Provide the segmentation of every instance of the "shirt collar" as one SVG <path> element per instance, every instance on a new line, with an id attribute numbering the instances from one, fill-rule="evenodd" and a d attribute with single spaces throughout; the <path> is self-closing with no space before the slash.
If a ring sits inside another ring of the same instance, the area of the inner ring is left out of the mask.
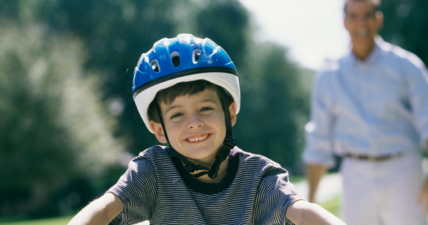
<path id="1" fill-rule="evenodd" d="M 216 194 L 221 192 L 231 185 L 237 173 L 239 166 L 239 152 L 237 147 L 233 148 L 235 149 L 231 149 L 229 157 L 229 162 L 227 170 L 225 175 L 222 180 L 218 183 L 204 183 L 198 180 L 191 175 L 185 169 L 180 159 L 176 158 L 177 157 L 172 157 L 172 161 L 184 182 L 187 186 L 195 192 L 206 194 Z"/>
<path id="2" fill-rule="evenodd" d="M 375 38 L 375 45 L 373 49 L 366 60 L 363 61 L 359 59 L 353 54 L 352 50 L 351 48 L 348 54 L 349 54 L 349 58 L 351 65 L 356 66 L 362 66 L 364 67 L 374 65 L 379 57 L 380 57 L 381 47 L 384 43 L 384 41 L 378 34 Z"/>

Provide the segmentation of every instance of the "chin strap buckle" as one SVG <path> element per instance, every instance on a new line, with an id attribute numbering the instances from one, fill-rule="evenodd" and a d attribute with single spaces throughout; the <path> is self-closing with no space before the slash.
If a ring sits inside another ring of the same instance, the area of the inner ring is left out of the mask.
<path id="1" fill-rule="evenodd" d="M 210 169 L 208 173 L 208 175 L 211 179 L 215 179 L 218 175 L 218 172 L 220 168 L 221 162 L 225 160 L 219 160 L 216 158 L 215 162 L 213 164 Z"/>
<path id="2" fill-rule="evenodd" d="M 218 172 L 220 168 L 221 163 L 227 158 L 229 154 L 231 149 L 232 149 L 236 146 L 237 142 L 233 137 L 226 135 L 224 142 L 223 140 L 223 145 L 220 150 L 214 162 L 211 167 L 212 168 L 207 168 L 203 166 L 194 164 L 179 154 L 174 150 L 173 150 L 171 146 L 171 153 L 178 158 L 184 163 L 185 170 L 191 173 L 192 172 L 200 170 L 208 170 L 194 175 L 196 178 L 206 174 L 212 179 L 214 179 L 218 176 Z"/>
<path id="3" fill-rule="evenodd" d="M 220 150 L 214 162 L 209 170 L 208 175 L 211 179 L 215 179 L 218 175 L 218 172 L 220 168 L 221 163 L 227 158 L 229 154 L 231 149 L 233 149 L 236 145 L 237 141 L 233 137 L 226 135 L 223 145 Z"/>
<path id="4" fill-rule="evenodd" d="M 203 166 L 195 164 L 187 160 L 187 161 L 184 166 L 186 170 L 186 171 L 191 172 L 197 171 L 200 170 L 208 170 L 210 169 Z"/>
<path id="5" fill-rule="evenodd" d="M 237 142 L 237 140 L 230 136 L 226 135 L 225 139 L 223 143 L 223 146 L 227 147 L 228 149 L 229 147 L 229 150 L 234 148 L 236 146 Z"/>
<path id="6" fill-rule="evenodd" d="M 186 171 L 191 172 L 193 172 L 198 169 L 194 166 L 196 165 L 190 162 L 187 162 L 185 165 L 185 167 Z"/>

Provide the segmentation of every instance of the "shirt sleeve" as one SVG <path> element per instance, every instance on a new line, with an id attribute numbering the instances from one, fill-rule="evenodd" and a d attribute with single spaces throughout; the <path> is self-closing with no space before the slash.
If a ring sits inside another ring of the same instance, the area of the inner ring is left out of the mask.
<path id="1" fill-rule="evenodd" d="M 406 68 L 405 75 L 408 87 L 407 91 L 412 111 L 414 115 L 415 123 L 416 126 L 421 135 L 421 144 L 424 148 L 428 139 L 428 73 L 426 68 L 421 60 L 414 55 L 410 55 L 408 58 L 411 64 L 405 67 Z"/>
<path id="2" fill-rule="evenodd" d="M 311 108 L 310 121 L 305 125 L 306 145 L 303 154 L 303 161 L 307 164 L 311 164 L 324 165 L 331 168 L 335 164 L 333 153 L 331 136 L 333 123 L 332 104 L 332 97 L 331 88 L 328 82 L 327 77 L 333 75 L 324 73 L 317 74 L 317 77 L 313 85 L 311 96 Z"/>
<path id="3" fill-rule="evenodd" d="M 296 192 L 294 186 L 289 182 L 288 177 L 288 173 L 285 169 L 281 168 L 276 168 L 270 170 L 262 179 L 258 189 L 256 198 L 254 211 L 255 213 L 255 224 L 293 224 L 286 217 L 286 211 L 290 205 L 299 200 L 304 200 L 303 196 L 302 196 Z"/>
<path id="4" fill-rule="evenodd" d="M 156 193 L 156 179 L 155 172 L 150 160 L 144 157 L 140 156 L 131 161 L 126 172 L 121 177 L 117 183 L 107 191 L 116 195 L 123 201 L 123 211 L 113 219 L 110 224 L 132 224 L 144 221 L 150 219 L 155 205 Z"/>

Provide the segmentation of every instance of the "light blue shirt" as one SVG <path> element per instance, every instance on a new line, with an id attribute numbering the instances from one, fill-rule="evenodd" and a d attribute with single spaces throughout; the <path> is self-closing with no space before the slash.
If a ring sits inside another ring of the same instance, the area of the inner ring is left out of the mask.
<path id="1" fill-rule="evenodd" d="M 308 164 L 334 165 L 333 152 L 340 155 L 345 153 L 362 154 L 372 156 L 379 156 L 415 150 L 428 140 L 428 73 L 422 61 L 415 55 L 397 46 L 385 42 L 377 36 L 375 47 L 365 62 L 360 60 L 351 52 L 337 61 L 329 65 L 317 75 L 312 91 L 311 106 L 311 121 L 305 126 L 306 136 L 306 146 L 303 153 L 304 162 Z"/>

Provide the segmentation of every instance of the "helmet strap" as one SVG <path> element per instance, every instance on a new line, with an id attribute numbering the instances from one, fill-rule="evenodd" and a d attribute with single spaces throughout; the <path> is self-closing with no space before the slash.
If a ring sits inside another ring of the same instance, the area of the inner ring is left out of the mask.
<path id="1" fill-rule="evenodd" d="M 211 179 L 215 179 L 218 175 L 221 163 L 226 160 L 229 155 L 231 149 L 235 148 L 237 141 L 232 136 L 232 129 L 230 115 L 229 106 L 226 99 L 226 94 L 223 88 L 219 87 L 220 96 L 223 108 L 225 114 L 226 134 L 225 139 L 218 152 L 213 163 L 210 169 L 204 166 L 198 165 L 190 161 L 185 157 L 176 151 L 171 145 L 167 135 L 159 105 L 157 100 L 155 99 L 155 103 L 160 121 L 162 127 L 164 132 L 165 137 L 169 145 L 170 151 L 169 151 L 172 156 L 178 158 L 183 162 L 185 170 L 190 173 L 195 171 L 202 170 L 206 170 L 194 175 L 195 178 L 197 178 L 207 174 Z"/>

